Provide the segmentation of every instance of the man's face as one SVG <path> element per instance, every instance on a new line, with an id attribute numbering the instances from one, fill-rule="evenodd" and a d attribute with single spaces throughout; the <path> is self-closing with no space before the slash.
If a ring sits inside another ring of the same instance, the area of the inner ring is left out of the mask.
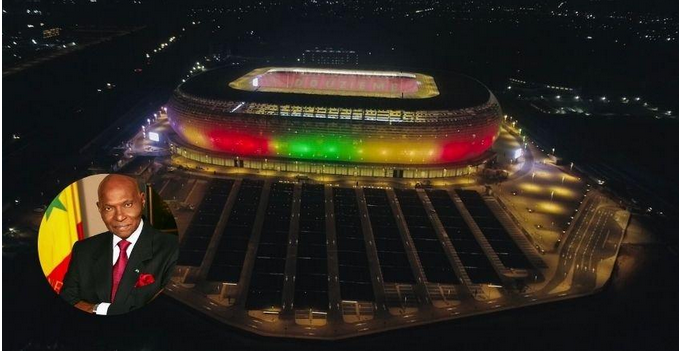
<path id="1" fill-rule="evenodd" d="M 136 230 L 140 223 L 145 200 L 144 193 L 139 192 L 135 183 L 126 180 L 114 179 L 101 186 L 99 194 L 99 202 L 97 203 L 102 219 L 109 231 L 110 231 L 121 238 L 126 239 Z"/>

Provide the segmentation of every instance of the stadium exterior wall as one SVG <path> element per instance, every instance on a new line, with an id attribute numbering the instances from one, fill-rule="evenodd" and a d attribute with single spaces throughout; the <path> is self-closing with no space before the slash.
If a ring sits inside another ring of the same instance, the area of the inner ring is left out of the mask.
<path id="1" fill-rule="evenodd" d="M 399 116 L 393 119 L 389 116 L 382 121 L 375 111 L 350 112 L 347 119 L 340 115 L 342 108 L 307 108 L 313 112 L 296 112 L 287 107 L 250 104 L 247 109 L 234 102 L 222 108 L 219 103 L 197 102 L 194 98 L 176 94 L 167 107 L 171 125 L 178 135 L 192 145 L 215 152 L 221 152 L 238 156 L 281 157 L 295 159 L 352 162 L 356 163 L 443 164 L 463 162 L 477 157 L 490 148 L 498 136 L 501 112 L 495 98 L 491 96 L 489 102 L 482 106 L 460 111 L 424 112 L 440 116 L 429 121 L 408 121 Z"/>
<path id="2" fill-rule="evenodd" d="M 260 158 L 238 157 L 213 152 L 190 146 L 178 139 L 171 139 L 170 146 L 172 153 L 187 159 L 205 164 L 226 167 L 236 167 L 253 170 L 257 172 L 262 171 L 285 172 L 297 175 L 320 174 L 359 177 L 398 177 L 408 179 L 424 179 L 466 176 L 479 171 L 481 165 L 493 155 L 492 153 L 486 154 L 475 160 L 471 160 L 469 164 L 447 165 L 390 165 L 345 163 L 269 158 Z"/>

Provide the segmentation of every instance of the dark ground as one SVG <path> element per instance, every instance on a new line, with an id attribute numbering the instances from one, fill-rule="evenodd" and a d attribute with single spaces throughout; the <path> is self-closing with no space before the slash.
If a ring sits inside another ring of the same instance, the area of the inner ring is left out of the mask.
<path id="1" fill-rule="evenodd" d="M 602 293 L 583 298 L 525 308 L 351 339 L 329 342 L 266 338 L 237 330 L 206 317 L 165 296 L 160 297 L 145 308 L 120 317 L 99 317 L 83 314 L 69 307 L 53 293 L 41 274 L 36 253 L 11 255 L 3 251 L 3 349 L 139 350 L 337 350 L 341 349 L 444 350 L 678 350 L 678 258 L 661 245 L 623 245 L 614 280 Z"/>

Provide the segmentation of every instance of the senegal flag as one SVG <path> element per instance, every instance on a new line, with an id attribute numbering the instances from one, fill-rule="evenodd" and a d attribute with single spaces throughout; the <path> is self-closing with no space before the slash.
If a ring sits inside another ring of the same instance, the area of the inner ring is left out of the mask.
<path id="1" fill-rule="evenodd" d="M 42 219 L 39 231 L 38 242 L 38 249 L 41 266 L 44 273 L 53 289 L 59 294 L 63 284 L 63 280 L 68 268 L 71 256 L 71 250 L 75 242 L 83 238 L 83 230 L 80 207 L 78 185 L 74 182 L 61 192 L 49 205 Z"/>

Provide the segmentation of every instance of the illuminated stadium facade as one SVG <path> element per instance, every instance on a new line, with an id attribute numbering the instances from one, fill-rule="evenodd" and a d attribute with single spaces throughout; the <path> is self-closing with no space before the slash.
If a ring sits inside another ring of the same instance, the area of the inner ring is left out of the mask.
<path id="1" fill-rule="evenodd" d="M 227 67 L 209 71 L 193 77 L 176 89 L 167 107 L 170 123 L 179 138 L 170 138 L 173 152 L 189 159 L 211 164 L 288 172 L 411 178 L 447 177 L 468 174 L 492 155 L 489 150 L 498 135 L 502 112 L 494 95 L 478 81 L 465 76 L 449 73 L 439 73 L 433 76 L 411 72 L 268 67 L 264 68 Z"/>
<path id="2" fill-rule="evenodd" d="M 179 259 L 167 294 L 213 319 L 251 332 L 269 336 L 324 339 L 345 338 L 569 298 L 586 293 L 565 285 L 571 276 L 544 260 L 545 249 L 532 235 L 539 220 L 512 213 L 525 207 L 506 207 L 495 186 L 492 190 L 470 178 L 450 178 L 471 173 L 492 156 L 491 148 L 500 133 L 502 116 L 498 101 L 488 89 L 472 78 L 451 73 L 398 70 L 358 70 L 237 66 L 216 69 L 193 76 L 175 90 L 158 131 L 175 130 L 168 136 L 173 153 L 172 164 L 202 170 L 206 173 L 180 171 L 155 178 L 165 199 L 172 200 L 182 218 Z M 562 189 L 567 176 L 575 183 L 572 202 L 559 207 L 552 192 L 543 193 L 546 203 L 528 196 L 527 206 L 580 209 L 582 182 L 569 174 L 558 178 Z M 510 126 L 496 148 L 510 156 L 522 141 Z M 582 279 L 591 288 L 607 280 L 597 265 L 591 265 Z M 555 224 L 564 224 L 563 234 L 579 229 L 564 212 Z M 526 178 L 533 159 L 527 158 L 517 174 Z M 526 181 L 509 178 L 511 183 L 522 189 Z M 202 163 L 236 168 L 205 167 Z M 613 259 L 609 252 L 601 259 Z"/>

